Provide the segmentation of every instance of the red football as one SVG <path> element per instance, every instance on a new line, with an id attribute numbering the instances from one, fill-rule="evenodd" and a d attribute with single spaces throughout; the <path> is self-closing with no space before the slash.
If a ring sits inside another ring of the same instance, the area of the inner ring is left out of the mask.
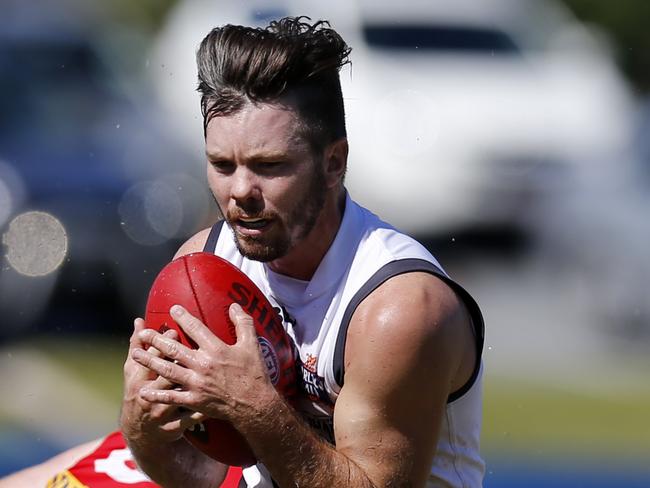
<path id="1" fill-rule="evenodd" d="M 149 293 L 145 318 L 146 326 L 161 332 L 170 329 L 177 329 L 182 344 L 196 349 L 196 344 L 183 332 L 169 314 L 169 309 L 175 304 L 180 304 L 205 324 L 219 338 L 231 346 L 236 342 L 235 328 L 228 315 L 229 306 L 234 302 L 239 303 L 245 311 L 253 317 L 260 345 L 271 380 L 277 390 L 288 398 L 295 394 L 296 384 L 296 372 L 291 341 L 284 329 L 279 315 L 256 285 L 240 270 L 225 260 L 209 253 L 201 252 L 183 256 L 174 260 L 163 268 L 155 280 Z M 210 419 L 185 433 L 186 438 L 199 449 L 214 459 L 232 466 L 247 466 L 255 463 L 255 456 L 240 433 L 228 422 L 216 419 Z"/>

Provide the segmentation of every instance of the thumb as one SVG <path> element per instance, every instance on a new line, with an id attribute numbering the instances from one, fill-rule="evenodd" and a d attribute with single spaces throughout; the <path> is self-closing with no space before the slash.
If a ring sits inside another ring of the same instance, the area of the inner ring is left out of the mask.
<path id="1" fill-rule="evenodd" d="M 239 304 L 234 303 L 229 306 L 229 316 L 235 327 L 237 338 L 237 342 L 243 341 L 256 340 L 256 332 L 253 319 L 250 315 L 246 314 Z"/>

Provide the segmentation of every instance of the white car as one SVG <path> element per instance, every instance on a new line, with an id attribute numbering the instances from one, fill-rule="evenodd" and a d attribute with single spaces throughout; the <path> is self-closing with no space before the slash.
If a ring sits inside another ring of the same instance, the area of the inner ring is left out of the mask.
<path id="1" fill-rule="evenodd" d="M 156 44 L 152 74 L 179 130 L 200 156 L 202 132 L 196 84 L 195 52 L 202 37 L 214 26 L 230 23 L 264 26 L 270 19 L 290 15 L 308 15 L 313 19 L 328 19 L 352 48 L 352 66 L 344 68 L 341 74 L 351 149 L 347 185 L 353 197 L 401 229 L 422 236 L 433 236 L 467 228 L 520 225 L 534 219 L 535 209 L 593 172 L 615 171 L 628 142 L 631 123 L 631 95 L 603 43 L 555 3 L 518 0 L 421 0 L 389 1 L 299 0 L 247 1 L 183 0 L 172 13 Z"/>

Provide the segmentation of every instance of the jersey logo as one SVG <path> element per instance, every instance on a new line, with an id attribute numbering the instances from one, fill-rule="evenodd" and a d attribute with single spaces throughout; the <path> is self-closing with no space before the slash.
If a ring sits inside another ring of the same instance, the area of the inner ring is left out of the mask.
<path id="1" fill-rule="evenodd" d="M 313 355 L 308 353 L 307 356 L 307 360 L 302 364 L 304 364 L 304 368 L 313 373 L 316 373 L 317 369 L 317 364 L 318 360 L 316 356 Z"/>
<path id="2" fill-rule="evenodd" d="M 325 379 L 317 374 L 317 368 L 318 360 L 317 356 L 311 354 L 307 354 L 307 359 L 303 362 L 300 357 L 293 344 L 296 360 L 296 364 L 299 371 L 298 378 L 299 388 L 311 401 L 331 406 L 332 403 L 325 387 Z M 288 311 L 283 305 L 278 304 L 275 308 L 282 320 L 285 330 L 294 330 L 297 326 L 297 321 Z"/>
<path id="3" fill-rule="evenodd" d="M 301 389 L 305 392 L 311 401 L 328 405 L 332 404 L 325 387 L 325 379 L 317 374 L 317 357 L 310 354 L 309 353 L 305 362 L 299 360 L 301 376 L 300 376 L 302 380 L 300 385 Z"/>
<path id="4" fill-rule="evenodd" d="M 122 449 L 111 451 L 107 458 L 95 460 L 94 466 L 96 472 L 105 474 L 112 479 L 120 483 L 127 484 L 135 484 L 150 481 L 150 479 L 135 466 L 131 452 L 126 448 Z"/>
<path id="5" fill-rule="evenodd" d="M 266 367 L 269 374 L 270 379 L 273 385 L 277 384 L 279 377 L 279 363 L 277 357 L 273 348 L 268 340 L 264 337 L 258 336 L 258 341 L 264 362 Z"/>

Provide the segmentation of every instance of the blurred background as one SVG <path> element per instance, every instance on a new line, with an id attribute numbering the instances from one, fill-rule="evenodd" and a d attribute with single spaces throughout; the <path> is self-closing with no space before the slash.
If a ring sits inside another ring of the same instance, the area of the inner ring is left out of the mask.
<path id="1" fill-rule="evenodd" d="M 451 274 L 474 294 L 485 311 L 487 325 L 483 452 L 488 464 L 485 487 L 650 486 L 650 267 L 650 50 L 650 6 L 644 0 L 496 0 L 314 1 L 142 0 L 25 2 L 0 0 L 0 315 L 0 392 L 0 476 L 43 460 L 68 447 L 115 429 L 121 393 L 121 370 L 134 316 L 141 315 L 151 281 L 183 240 L 216 219 L 217 212 L 206 185 L 194 55 L 198 42 L 213 27 L 224 23 L 261 24 L 288 14 L 328 19 L 353 48 L 352 65 L 341 72 L 351 145 L 348 187 L 352 196 L 392 223 L 423 240 Z"/>

